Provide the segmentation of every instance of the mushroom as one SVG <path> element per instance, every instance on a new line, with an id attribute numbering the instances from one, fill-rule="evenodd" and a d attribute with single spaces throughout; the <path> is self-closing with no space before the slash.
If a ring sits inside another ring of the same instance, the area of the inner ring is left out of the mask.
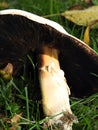
<path id="1" fill-rule="evenodd" d="M 70 91 L 71 89 L 71 95 L 77 97 L 85 97 L 98 91 L 98 54 L 92 49 L 83 42 L 66 32 L 64 28 L 55 22 L 25 11 L 13 9 L 6 10 L 0 11 L 0 66 L 9 64 L 13 65 L 13 74 L 17 74 L 17 73 L 23 65 L 23 60 L 25 60 L 27 54 L 31 51 L 36 52 L 39 75 L 42 97 L 43 109 L 45 114 L 47 118 L 47 122 L 45 122 L 44 126 L 51 126 L 55 123 L 60 130 L 71 130 L 73 123 L 77 122 L 77 118 L 72 112 L 70 106 L 69 99 Z"/>

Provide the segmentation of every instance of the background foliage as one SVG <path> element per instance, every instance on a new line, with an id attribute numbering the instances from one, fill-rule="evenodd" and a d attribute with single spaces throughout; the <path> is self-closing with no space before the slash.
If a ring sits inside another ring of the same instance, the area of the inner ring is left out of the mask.
<path id="1" fill-rule="evenodd" d="M 32 81 L 30 76 L 27 75 L 28 66 L 24 65 L 24 69 L 23 73 L 18 79 L 15 77 L 10 81 L 8 82 L 0 78 L 0 129 L 3 130 L 9 130 L 7 129 L 14 130 L 31 130 L 35 129 L 40 130 L 42 126 L 40 125 L 43 120 L 40 120 L 41 114 L 39 110 L 40 106 L 40 100 L 39 102 L 35 101 L 32 100 L 32 89 L 35 84 L 35 80 Z M 91 5 L 91 3 L 84 2 L 87 0 L 35 0 L 0 0 L 0 9 L 14 8 L 29 11 L 38 15 L 43 16 L 54 14 L 58 14 L 67 10 L 74 5 L 78 5 L 77 4 L 81 5 L 86 8 L 87 7 Z M 85 130 L 98 130 L 98 94 L 94 94 L 87 98 L 83 99 L 76 99 L 71 97 L 71 106 L 73 110 L 73 111 L 77 116 L 79 120 L 79 123 L 73 126 L 73 130 L 80 130 L 78 129 Z M 59 16 L 56 16 L 52 17 L 47 17 L 50 19 L 55 21 L 59 23 L 71 34 L 77 37 L 82 40 L 85 28 L 85 27 L 78 26 Z M 98 53 L 98 36 L 97 29 L 94 29 L 90 31 L 91 47 L 97 51 Z M 31 63 L 33 71 L 34 71 L 34 67 L 33 60 L 30 59 L 30 56 L 28 61 Z M 93 0 L 92 4 L 96 5 L 98 4 L 97 0 Z M 18 120 L 19 115 L 15 117 L 14 115 L 22 113 L 22 115 Z M 17 122 L 12 121 L 12 120 L 14 116 L 16 121 Z"/>

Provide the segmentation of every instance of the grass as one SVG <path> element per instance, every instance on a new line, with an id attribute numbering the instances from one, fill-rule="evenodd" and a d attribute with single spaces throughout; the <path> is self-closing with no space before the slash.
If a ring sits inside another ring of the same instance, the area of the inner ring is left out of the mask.
<path id="1" fill-rule="evenodd" d="M 45 118 L 41 119 L 42 113 L 41 108 L 40 101 L 34 100 L 33 101 L 32 96 L 36 98 L 36 93 L 33 89 L 36 84 L 35 83 L 37 79 L 35 79 L 35 67 L 33 63 L 33 60 L 28 55 L 28 60 L 31 64 L 32 68 L 33 73 L 34 71 L 33 80 L 31 74 L 28 75 L 27 70 L 28 72 L 28 66 L 24 64 L 24 70 L 22 74 L 18 77 L 13 77 L 13 79 L 12 80 L 8 82 L 1 78 L 0 79 L 0 130 L 8 130 L 12 128 L 12 130 L 31 130 L 35 129 L 37 130 L 41 130 L 42 128 L 41 124 L 46 120 Z M 82 5 L 86 7 L 89 6 L 81 0 L 52 0 L 41 0 L 0 0 L 0 4 L 1 2 L 5 2 L 8 4 L 7 8 L 14 8 L 26 10 L 39 15 L 43 16 L 63 12 L 73 5 L 78 4 Z M 87 98 L 83 99 L 79 99 L 71 98 L 71 106 L 73 111 L 77 116 L 79 120 L 79 123 L 73 126 L 73 130 L 80 130 L 78 129 L 85 130 L 98 130 L 98 94 L 94 94 Z M 78 26 L 72 24 L 67 20 L 63 19 L 59 16 L 54 16 L 56 17 L 51 17 L 49 18 L 59 23 L 71 34 L 81 39 L 82 41 L 85 28 L 83 27 L 76 27 Z M 91 42 L 92 42 L 91 46 L 97 53 L 98 51 L 98 34 L 96 29 L 92 30 L 90 34 L 91 36 Z M 17 121 L 16 123 L 11 121 L 12 118 L 13 120 L 13 116 Z M 94 0 L 94 4 L 98 4 L 97 0 Z M 0 9 L 4 9 L 7 7 L 4 7 L 0 6 Z M 22 115 L 21 116 L 18 114 L 22 113 Z"/>

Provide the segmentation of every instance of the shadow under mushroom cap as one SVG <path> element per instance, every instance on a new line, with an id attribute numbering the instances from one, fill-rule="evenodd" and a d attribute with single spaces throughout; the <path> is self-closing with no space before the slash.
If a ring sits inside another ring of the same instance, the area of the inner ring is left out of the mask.
<path id="1" fill-rule="evenodd" d="M 14 74 L 23 64 L 22 60 L 25 59 L 30 50 L 35 51 L 37 50 L 37 53 L 40 53 L 40 47 L 45 45 L 59 50 L 59 59 L 61 67 L 64 70 L 66 79 L 67 79 L 68 84 L 71 89 L 72 95 L 78 97 L 84 97 L 96 92 L 98 92 L 98 54 L 92 49 L 84 43 L 78 39 L 69 34 L 58 24 L 54 22 L 36 15 L 29 13 L 28 12 L 14 9 L 10 9 L 8 10 L 0 11 L 0 66 L 1 66 L 8 63 L 12 63 L 14 67 Z"/>

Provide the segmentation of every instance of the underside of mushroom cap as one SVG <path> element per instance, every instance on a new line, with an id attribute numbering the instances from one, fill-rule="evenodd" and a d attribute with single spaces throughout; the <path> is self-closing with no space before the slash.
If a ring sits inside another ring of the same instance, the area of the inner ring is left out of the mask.
<path id="1" fill-rule="evenodd" d="M 40 47 L 46 45 L 44 46 L 49 46 L 49 47 L 58 49 L 60 53 L 59 54 L 59 59 L 61 67 L 64 70 L 66 79 L 67 79 L 68 85 L 70 86 L 72 94 L 77 97 L 84 97 L 88 95 L 93 93 L 98 92 L 98 54 L 92 49 L 84 43 L 78 39 L 69 34 L 58 24 L 54 22 L 38 16 L 25 11 L 10 9 L 12 10 L 8 10 L 0 11 L 0 66 L 4 65 L 8 63 L 12 63 L 14 67 L 14 72 L 18 70 L 22 66 L 27 54 L 28 54 L 31 49 L 33 52 L 37 50 L 37 53 L 40 53 Z"/>

